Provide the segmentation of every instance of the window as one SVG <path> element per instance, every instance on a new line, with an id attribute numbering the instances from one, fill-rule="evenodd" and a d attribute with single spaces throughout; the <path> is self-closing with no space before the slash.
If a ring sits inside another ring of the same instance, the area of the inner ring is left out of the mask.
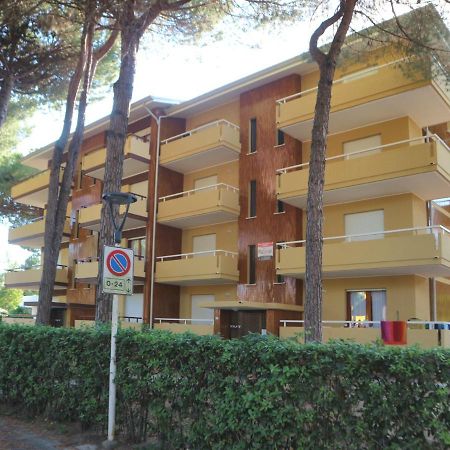
<path id="1" fill-rule="evenodd" d="M 215 296 L 208 294 L 201 294 L 197 295 L 191 295 L 191 318 L 198 320 L 207 320 L 214 321 L 214 310 L 211 308 L 205 308 L 200 305 L 207 303 L 211 303 L 215 301 Z"/>
<path id="2" fill-rule="evenodd" d="M 345 235 L 350 236 L 345 239 L 348 241 L 356 241 L 378 239 L 383 238 L 384 224 L 384 210 L 377 210 L 375 211 L 364 212 L 360 213 L 348 214 L 344 215 L 345 229 Z M 353 235 L 362 235 L 360 236 L 351 237 Z M 371 234 L 373 233 L 379 233 L 377 234 Z"/>
<path id="3" fill-rule="evenodd" d="M 249 184 L 249 188 L 248 207 L 248 216 L 249 218 L 256 217 L 256 180 L 251 180 Z"/>
<path id="4" fill-rule="evenodd" d="M 192 245 L 193 243 L 193 253 L 201 253 L 194 256 L 207 256 L 212 254 L 207 252 L 210 252 L 216 250 L 216 234 L 210 234 L 206 235 L 193 236 Z"/>
<path id="5" fill-rule="evenodd" d="M 347 320 L 354 321 L 378 321 L 385 320 L 386 316 L 386 290 L 369 290 L 365 291 L 347 291 Z"/>
<path id="6" fill-rule="evenodd" d="M 203 190 L 208 187 L 211 186 L 218 184 L 218 176 L 216 175 L 212 175 L 214 176 L 210 176 L 202 178 L 196 179 L 194 182 L 194 189 L 201 189 Z"/>
<path id="7" fill-rule="evenodd" d="M 249 245 L 248 248 L 248 268 L 247 283 L 250 284 L 255 284 L 256 282 L 256 246 L 254 245 Z"/>
<path id="8" fill-rule="evenodd" d="M 278 275 L 277 273 L 276 278 L 276 279 L 275 283 L 279 284 L 283 284 L 285 282 L 285 278 L 284 275 Z"/>
<path id="9" fill-rule="evenodd" d="M 285 211 L 285 205 L 283 201 L 279 200 L 277 200 L 277 205 L 276 212 L 279 213 L 284 213 Z"/>
<path id="10" fill-rule="evenodd" d="M 257 140 L 257 135 L 256 137 L 257 129 L 257 125 L 256 118 L 252 118 L 251 120 L 250 118 L 249 135 L 249 153 L 254 153 L 256 152 Z"/>
<path id="11" fill-rule="evenodd" d="M 360 139 L 350 141 L 343 143 L 343 153 L 347 155 L 345 159 L 362 157 L 377 153 L 381 150 L 376 148 L 381 146 L 381 134 L 376 135 Z M 361 151 L 373 148 L 375 149 L 372 151 L 366 152 L 354 155 L 351 154 Z"/>
<path id="12" fill-rule="evenodd" d="M 285 144 L 285 135 L 283 131 L 278 129 L 277 131 L 276 138 L 276 146 L 280 146 Z"/>
<path id="13" fill-rule="evenodd" d="M 134 251 L 134 255 L 136 256 L 140 256 L 144 258 L 145 258 L 146 248 L 146 241 L 145 237 L 140 239 L 133 239 L 128 241 L 128 247 L 132 249 Z"/>

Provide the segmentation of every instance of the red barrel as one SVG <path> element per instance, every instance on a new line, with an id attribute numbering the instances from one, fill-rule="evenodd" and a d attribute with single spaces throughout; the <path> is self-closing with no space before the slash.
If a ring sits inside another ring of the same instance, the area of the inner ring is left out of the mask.
<path id="1" fill-rule="evenodd" d="M 384 344 L 389 345 L 407 345 L 407 323 L 404 321 L 381 321 L 381 334 Z"/>

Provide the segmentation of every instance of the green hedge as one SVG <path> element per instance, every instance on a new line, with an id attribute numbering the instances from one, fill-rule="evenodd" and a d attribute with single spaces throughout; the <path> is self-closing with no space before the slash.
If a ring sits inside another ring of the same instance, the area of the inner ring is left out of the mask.
<path id="1" fill-rule="evenodd" d="M 166 449 L 401 449 L 450 448 L 450 352 L 444 349 L 388 348 L 337 342 L 325 345 L 304 345 L 261 336 L 250 336 L 241 340 L 225 341 L 215 337 L 202 337 L 156 332 L 122 331 L 118 343 L 118 404 L 117 415 L 119 430 L 128 439 L 138 441 L 156 434 Z M 107 405 L 109 354 L 109 335 L 107 330 L 82 330 L 0 325 L 0 401 L 22 407 L 31 414 L 42 414 L 58 420 L 80 420 L 84 425 L 104 428 L 107 420 Z"/>

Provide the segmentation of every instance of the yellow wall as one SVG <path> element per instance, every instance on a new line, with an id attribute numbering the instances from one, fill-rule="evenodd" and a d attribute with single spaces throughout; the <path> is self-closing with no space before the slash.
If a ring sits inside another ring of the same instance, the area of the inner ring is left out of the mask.
<path id="1" fill-rule="evenodd" d="M 231 102 L 212 109 L 206 111 L 194 116 L 190 117 L 186 119 L 186 130 L 191 130 L 205 124 L 219 120 L 224 119 L 236 125 L 239 125 L 240 117 L 240 104 L 239 99 L 235 101 Z"/>
<path id="2" fill-rule="evenodd" d="M 217 175 L 218 183 L 224 183 L 234 187 L 239 188 L 239 161 L 235 161 L 230 163 L 219 166 L 211 167 L 200 171 L 194 172 L 189 173 L 184 175 L 184 191 L 194 189 L 195 180 L 211 176 Z"/>
<path id="3" fill-rule="evenodd" d="M 437 317 L 437 321 L 450 321 L 450 280 L 444 280 L 440 279 L 442 280 L 436 282 L 436 295 Z"/>
<path id="4" fill-rule="evenodd" d="M 381 145 L 385 145 L 422 136 L 421 130 L 413 120 L 408 117 L 401 118 L 351 130 L 341 133 L 328 136 L 327 151 L 327 157 L 329 157 L 343 154 L 343 149 L 344 143 L 355 140 L 380 134 L 381 136 Z M 302 143 L 302 162 L 309 162 L 311 141 L 307 141 Z"/>
<path id="5" fill-rule="evenodd" d="M 216 249 L 232 251 L 237 252 L 238 234 L 238 226 L 237 222 L 230 222 L 228 223 L 215 225 L 186 230 L 183 230 L 182 241 L 182 253 L 191 253 L 193 250 L 192 243 L 193 245 L 193 237 L 203 235 L 216 233 Z"/>
<path id="6" fill-rule="evenodd" d="M 328 206 L 324 208 L 324 236 L 328 237 L 345 235 L 345 214 L 357 213 L 384 209 L 385 230 L 392 230 L 417 227 L 424 227 L 427 225 L 426 208 L 426 202 L 412 194 L 402 194 L 397 196 L 392 196 L 373 199 L 356 202 Z M 306 216 L 304 213 L 303 218 L 303 228 L 305 234 L 306 232 Z"/>
<path id="7" fill-rule="evenodd" d="M 191 295 L 215 295 L 215 301 L 231 301 L 236 300 L 236 285 L 228 285 L 216 286 L 210 285 L 212 286 L 189 286 L 181 287 L 180 298 L 180 318 L 192 318 L 191 307 Z"/>
<path id="8" fill-rule="evenodd" d="M 407 320 L 413 318 L 418 318 L 422 320 L 430 320 L 430 307 L 428 279 L 417 276 L 394 276 L 392 277 L 379 277 L 347 279 L 334 279 L 324 280 L 323 320 L 347 320 L 347 290 L 359 290 L 386 289 L 387 313 L 386 320 L 396 320 L 398 310 L 400 320 Z"/>
<path id="9" fill-rule="evenodd" d="M 129 185 L 124 189 L 129 192 L 130 192 L 146 197 L 148 196 L 148 181 L 143 181 L 141 182 Z"/>

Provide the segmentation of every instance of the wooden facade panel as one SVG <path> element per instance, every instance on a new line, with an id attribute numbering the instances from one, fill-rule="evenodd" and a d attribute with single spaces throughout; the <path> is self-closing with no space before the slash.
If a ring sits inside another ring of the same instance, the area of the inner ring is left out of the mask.
<path id="1" fill-rule="evenodd" d="M 247 286 L 247 254 L 249 245 L 256 245 L 260 242 L 274 242 L 301 239 L 301 210 L 285 204 L 285 213 L 275 214 L 277 210 L 276 191 L 276 169 L 301 163 L 301 143 L 286 135 L 284 145 L 276 147 L 276 99 L 301 91 L 300 76 L 293 75 L 245 93 L 240 97 L 241 111 L 240 125 L 242 149 L 239 164 L 239 179 L 241 214 L 239 220 L 239 261 L 240 281 L 237 291 L 238 298 L 242 300 L 261 302 L 276 302 L 294 304 L 301 304 L 301 284 L 293 278 L 286 278 L 285 284 L 275 284 L 275 256 L 268 261 L 256 261 L 256 285 Z M 256 179 L 256 217 L 248 219 L 248 200 L 249 182 Z M 248 155 L 249 145 L 249 126 L 251 118 L 256 118 L 256 152 Z"/>
<path id="2" fill-rule="evenodd" d="M 151 271 L 153 226 L 154 222 L 154 202 L 161 196 L 177 193 L 183 190 L 183 175 L 164 168 L 159 167 L 158 180 L 158 191 L 155 192 L 154 180 L 158 169 L 156 165 L 158 146 L 157 139 L 153 138 L 150 143 L 150 155 L 148 193 L 148 216 L 146 256 L 146 280 L 144 290 L 144 320 L 147 324 L 150 320 L 150 292 L 153 275 Z M 179 316 L 180 287 L 174 286 L 154 284 L 154 296 L 153 317 L 170 317 L 175 318 Z M 168 254 L 176 254 L 181 253 L 181 230 L 157 224 L 156 231 L 156 256 Z M 186 131 L 186 124 L 184 119 L 177 119 L 167 118 L 161 120 L 160 139 L 163 140 Z M 151 118 L 151 135 L 155 137 L 159 134 L 156 121 Z"/>
<path id="3" fill-rule="evenodd" d="M 72 210 L 77 211 L 83 207 L 87 207 L 96 204 L 100 203 L 101 199 L 102 191 L 102 182 L 97 180 L 96 182 L 72 191 Z M 89 178 L 92 180 L 90 177 L 82 177 L 84 178 Z"/>

